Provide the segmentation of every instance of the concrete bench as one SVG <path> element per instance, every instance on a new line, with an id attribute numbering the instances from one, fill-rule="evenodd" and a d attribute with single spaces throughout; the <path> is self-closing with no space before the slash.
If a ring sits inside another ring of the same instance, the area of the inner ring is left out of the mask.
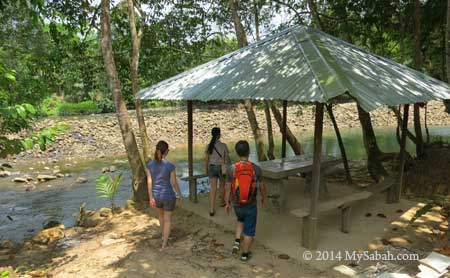
<path id="1" fill-rule="evenodd" d="M 364 200 L 368 198 L 374 194 L 368 191 L 362 191 L 353 194 L 341 197 L 337 199 L 332 200 L 319 203 L 318 213 L 319 213 L 337 209 L 340 211 L 340 228 L 341 232 L 345 233 L 349 233 L 350 229 L 350 220 L 351 208 L 353 204 L 359 201 Z M 303 224 L 302 240 L 303 246 L 306 241 L 307 229 L 309 218 L 310 212 L 309 208 L 300 208 L 289 211 L 291 214 L 300 218 L 302 218 Z"/>

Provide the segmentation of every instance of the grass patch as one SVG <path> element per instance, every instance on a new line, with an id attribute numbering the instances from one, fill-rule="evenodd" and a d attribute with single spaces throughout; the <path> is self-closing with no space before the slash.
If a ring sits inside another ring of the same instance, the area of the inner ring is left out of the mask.
<path id="1" fill-rule="evenodd" d="M 82 101 L 84 102 L 74 103 L 69 103 L 65 102 L 61 103 L 57 106 L 58 115 L 62 116 L 75 115 L 80 115 L 95 114 L 100 112 L 101 110 L 97 105 L 97 104 L 92 101 Z"/>

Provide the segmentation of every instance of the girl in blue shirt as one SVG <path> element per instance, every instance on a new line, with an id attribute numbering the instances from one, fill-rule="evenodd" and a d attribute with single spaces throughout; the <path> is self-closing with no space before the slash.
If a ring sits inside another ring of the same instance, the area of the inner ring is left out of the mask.
<path id="1" fill-rule="evenodd" d="M 167 243 L 170 233 L 172 213 L 177 203 L 181 203 L 181 193 L 176 178 L 175 165 L 165 159 L 169 151 L 169 147 L 166 141 L 159 141 L 156 146 L 156 149 L 153 161 L 150 161 L 147 165 L 147 180 L 150 205 L 158 210 L 160 226 L 161 227 L 163 243 L 160 251 L 166 250 Z"/>

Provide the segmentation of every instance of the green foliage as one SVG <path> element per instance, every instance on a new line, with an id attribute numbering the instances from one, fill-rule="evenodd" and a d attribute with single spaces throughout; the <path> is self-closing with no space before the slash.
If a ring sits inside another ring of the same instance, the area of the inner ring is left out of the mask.
<path id="1" fill-rule="evenodd" d="M 58 106 L 61 102 L 59 98 L 55 96 L 50 96 L 52 97 L 48 97 L 43 100 L 39 107 L 39 113 L 44 116 L 54 116 L 58 115 Z"/>
<path id="2" fill-rule="evenodd" d="M 62 116 L 75 115 L 80 115 L 93 114 L 97 113 L 101 111 L 97 105 L 97 104 L 92 101 L 82 101 L 84 102 L 74 103 L 62 103 L 57 106 L 58 115 Z"/>
<path id="3" fill-rule="evenodd" d="M 101 176 L 96 179 L 96 190 L 99 197 L 109 199 L 111 203 L 111 208 L 114 212 L 115 203 L 114 205 L 114 198 L 117 191 L 123 178 L 123 173 L 121 173 L 113 178 L 112 178 L 108 176 L 104 175 Z"/>
<path id="4" fill-rule="evenodd" d="M 178 101 L 172 101 L 154 100 L 150 100 L 145 102 L 148 108 L 153 108 L 166 107 L 183 105 L 183 103 Z"/>
<path id="5" fill-rule="evenodd" d="M 0 276 L 2 278 L 9 278 L 9 271 L 2 271 L 2 272 Z"/>

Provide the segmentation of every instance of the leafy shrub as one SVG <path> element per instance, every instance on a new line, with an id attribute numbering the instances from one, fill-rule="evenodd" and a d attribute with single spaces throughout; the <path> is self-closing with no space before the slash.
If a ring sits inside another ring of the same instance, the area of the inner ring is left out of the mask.
<path id="1" fill-rule="evenodd" d="M 98 108 L 100 113 L 110 113 L 115 111 L 115 107 L 113 101 L 107 98 L 103 98 L 97 101 L 96 102 Z"/>
<path id="2" fill-rule="evenodd" d="M 120 173 L 119 175 L 113 178 L 109 177 L 110 176 L 103 175 L 101 176 L 96 179 L 96 191 L 100 198 L 105 198 L 109 199 L 111 203 L 111 208 L 113 212 L 115 206 L 114 202 L 114 198 L 117 191 L 123 178 L 123 173 Z"/>
<path id="3" fill-rule="evenodd" d="M 76 103 L 63 103 L 59 104 L 57 109 L 58 111 L 58 115 L 62 116 L 75 115 L 79 115 L 94 114 L 100 112 L 100 110 L 96 103 L 92 101 L 82 101 L 84 102 Z"/>
<path id="4" fill-rule="evenodd" d="M 58 113 L 58 106 L 61 102 L 56 96 L 52 96 L 45 99 L 44 99 L 39 108 L 39 114 L 42 116 L 46 116 L 57 115 Z"/>
<path id="5" fill-rule="evenodd" d="M 177 101 L 173 101 L 155 100 L 150 100 L 146 102 L 148 108 L 168 107 L 173 106 L 178 106 L 182 105 L 182 102 Z"/>

